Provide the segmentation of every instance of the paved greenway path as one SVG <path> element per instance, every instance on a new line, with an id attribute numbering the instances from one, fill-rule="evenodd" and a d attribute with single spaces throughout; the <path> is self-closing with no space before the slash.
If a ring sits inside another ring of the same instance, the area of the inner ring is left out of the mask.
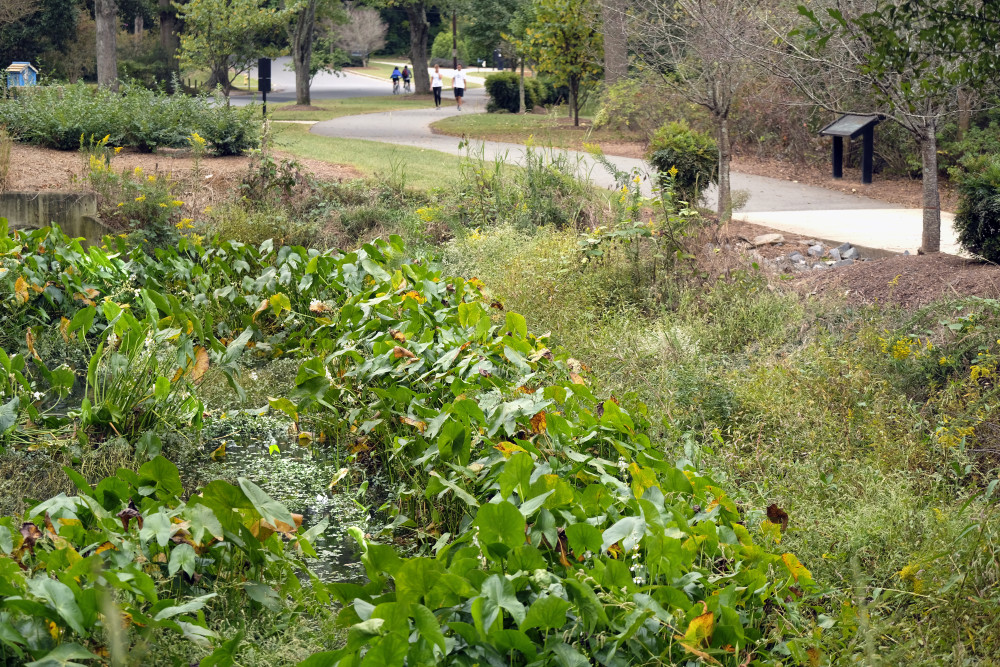
<path id="1" fill-rule="evenodd" d="M 907 250 L 914 254 L 920 242 L 922 216 L 920 209 L 902 209 L 887 202 L 788 181 L 734 172 L 732 176 L 732 189 L 748 191 L 750 195 L 747 205 L 733 217 L 780 230 L 816 238 L 899 252 Z M 468 149 L 459 147 L 460 138 L 432 133 L 430 126 L 436 120 L 460 113 L 452 106 L 436 109 L 430 104 L 427 109 L 386 112 L 343 117 L 314 124 L 310 132 L 323 136 L 369 140 L 430 149 L 463 156 Z M 346 75 L 323 82 L 322 97 L 338 97 L 351 95 L 391 93 L 391 84 L 353 75 Z M 614 179 L 586 153 L 556 149 L 575 164 L 579 175 L 602 187 L 614 187 Z M 481 152 L 488 161 L 501 156 L 510 162 L 523 163 L 526 148 L 520 144 L 476 140 L 472 142 L 472 151 Z M 957 253 L 952 214 L 942 214 L 942 250 Z M 485 112 L 486 95 L 483 89 L 471 89 L 461 114 Z M 648 166 L 644 161 L 630 158 L 609 156 L 619 169 L 626 171 L 637 168 L 647 172 Z M 708 206 L 714 207 L 714 191 L 706 194 Z M 451 89 L 445 89 L 445 97 L 450 97 Z"/>

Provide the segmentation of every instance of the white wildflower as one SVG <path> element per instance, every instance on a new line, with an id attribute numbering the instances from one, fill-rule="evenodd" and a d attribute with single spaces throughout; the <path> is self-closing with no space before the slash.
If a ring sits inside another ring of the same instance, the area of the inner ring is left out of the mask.
<path id="1" fill-rule="evenodd" d="M 35 401 L 39 400 L 45 395 L 41 392 L 37 391 L 32 393 L 32 396 Z"/>

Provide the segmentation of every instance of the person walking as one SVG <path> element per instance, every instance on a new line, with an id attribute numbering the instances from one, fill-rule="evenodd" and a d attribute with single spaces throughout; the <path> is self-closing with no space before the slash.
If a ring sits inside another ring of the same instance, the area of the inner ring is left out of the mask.
<path id="1" fill-rule="evenodd" d="M 442 93 L 443 84 L 439 65 L 435 65 L 434 70 L 431 75 L 431 85 L 434 96 L 435 108 L 441 109 Z"/>
<path id="2" fill-rule="evenodd" d="M 466 84 L 466 76 L 462 69 L 461 63 L 459 63 L 453 77 L 453 88 L 457 106 L 460 112 L 462 110 L 462 106 Z"/>

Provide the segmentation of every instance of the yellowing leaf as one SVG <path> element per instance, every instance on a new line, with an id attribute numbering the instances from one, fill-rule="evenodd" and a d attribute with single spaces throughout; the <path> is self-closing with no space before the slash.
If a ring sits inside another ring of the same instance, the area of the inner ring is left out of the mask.
<path id="1" fill-rule="evenodd" d="M 586 383 L 583 377 L 576 373 L 571 372 L 569 375 L 572 383 L 581 385 L 585 385 Z"/>
<path id="2" fill-rule="evenodd" d="M 533 433 L 540 434 L 546 432 L 546 416 L 544 411 L 540 411 L 531 418 L 530 422 L 531 428 Z"/>
<path id="3" fill-rule="evenodd" d="M 760 524 L 761 532 L 768 538 L 774 541 L 775 544 L 780 544 L 782 537 L 780 526 L 766 519 Z"/>
<path id="4" fill-rule="evenodd" d="M 711 612 L 707 612 L 691 620 L 684 636 L 684 644 L 696 648 L 700 648 L 708 644 L 714 629 L 714 614 Z"/>
<path id="5" fill-rule="evenodd" d="M 398 330 L 394 329 L 389 329 L 389 332 L 393 339 L 401 343 L 406 343 L 406 338 L 404 334 Z"/>
<path id="6" fill-rule="evenodd" d="M 416 427 L 421 434 L 426 430 L 427 426 L 426 422 L 422 421 L 415 420 L 411 418 L 407 417 L 400 417 L 400 421 L 404 424 Z"/>
<path id="7" fill-rule="evenodd" d="M 345 477 L 349 474 L 349 468 L 343 467 L 345 468 L 340 468 L 328 486 L 328 489 L 333 489 L 334 486 Z"/>
<path id="8" fill-rule="evenodd" d="M 255 322 L 258 315 L 268 308 L 269 304 L 269 300 L 266 298 L 261 301 L 261 302 L 257 309 L 254 312 L 252 316 L 252 321 Z"/>
<path id="9" fill-rule="evenodd" d="M 15 300 L 20 306 L 27 302 L 29 297 L 28 292 L 27 282 L 23 276 L 19 276 L 15 283 Z"/>
<path id="10" fill-rule="evenodd" d="M 200 381 L 209 366 L 209 356 L 206 349 L 200 346 L 195 348 L 195 360 L 192 372 L 192 380 L 196 383 Z"/>
<path id="11" fill-rule="evenodd" d="M 210 456 L 211 460 L 219 461 L 223 460 L 226 456 L 226 443 L 224 442 L 212 452 Z"/>
<path id="12" fill-rule="evenodd" d="M 313 434 L 308 431 L 300 431 L 297 437 L 298 444 L 301 446 L 308 446 L 313 440 Z"/>
<path id="13" fill-rule="evenodd" d="M 503 441 L 496 444 L 494 448 L 502 453 L 505 458 L 510 458 L 511 455 L 516 452 L 527 452 L 524 448 L 516 444 L 507 441 Z"/>
<path id="14" fill-rule="evenodd" d="M 65 342 L 69 342 L 68 328 L 70 324 L 70 320 L 63 316 L 60 321 L 59 330 L 60 333 Z"/>
<path id="15" fill-rule="evenodd" d="M 629 470 L 631 477 L 631 486 L 633 493 L 636 498 L 642 498 L 643 494 L 650 488 L 655 487 L 660 488 L 656 476 L 655 471 L 649 468 L 640 467 L 637 463 L 634 462 L 629 465 Z"/>
<path id="16" fill-rule="evenodd" d="M 794 554 L 790 553 L 786 553 L 782 555 L 782 560 L 792 575 L 796 582 L 808 583 L 812 583 L 812 579 L 810 571 L 802 565 Z"/>

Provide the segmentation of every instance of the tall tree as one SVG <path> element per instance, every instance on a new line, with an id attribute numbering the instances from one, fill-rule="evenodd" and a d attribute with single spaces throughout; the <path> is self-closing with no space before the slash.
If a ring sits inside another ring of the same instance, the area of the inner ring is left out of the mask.
<path id="1" fill-rule="evenodd" d="M 601 17 L 603 25 L 604 45 L 604 77 L 606 85 L 612 85 L 628 74 L 628 49 L 626 29 L 626 13 L 627 3 L 623 0 L 601 0 Z"/>
<path id="2" fill-rule="evenodd" d="M 680 0 L 667 4 L 659 0 L 637 0 L 629 20 L 630 31 L 638 58 L 648 69 L 659 74 L 663 83 L 693 103 L 705 108 L 711 115 L 716 127 L 718 151 L 718 194 L 717 211 L 720 222 L 727 223 L 732 213 L 730 178 L 731 147 L 730 119 L 734 104 L 754 74 L 745 52 L 746 45 L 759 42 L 765 31 L 754 15 L 758 0 Z"/>
<path id="3" fill-rule="evenodd" d="M 261 0 L 190 0 L 187 4 L 174 3 L 180 19 L 184 21 L 185 27 L 180 39 L 180 59 L 182 65 L 208 69 L 211 73 L 210 85 L 219 84 L 227 96 L 231 90 L 233 79 L 247 71 L 259 57 L 278 55 L 282 32 L 288 24 L 288 10 L 280 10 L 267 5 Z"/>
<path id="4" fill-rule="evenodd" d="M 583 85 L 599 76 L 601 72 L 602 52 L 602 36 L 594 28 L 598 25 L 597 6 L 590 0 L 534 0 L 534 21 L 525 31 L 528 53 L 536 63 L 539 71 L 550 74 L 568 85 L 570 92 L 570 111 L 575 125 L 579 125 L 580 98 Z"/>
<path id="5" fill-rule="evenodd" d="M 169 70 L 174 71 L 178 70 L 177 52 L 179 48 L 178 23 L 176 9 L 170 0 L 158 0 L 159 38 L 159 44 Z"/>
<path id="6" fill-rule="evenodd" d="M 310 91 L 311 75 L 310 71 L 314 41 L 317 13 L 322 0 L 302 0 L 293 4 L 290 14 L 291 19 L 288 28 L 292 57 L 296 80 L 296 104 L 309 106 L 311 102 Z"/>
<path id="7" fill-rule="evenodd" d="M 918 141 L 921 148 L 923 192 L 922 252 L 940 252 L 940 201 L 938 177 L 937 133 L 943 117 L 952 112 L 956 90 L 980 87 L 996 75 L 995 42 L 988 41 L 996 34 L 998 3 L 954 0 L 932 3 L 916 0 L 828 0 L 825 4 L 798 7 L 806 25 L 782 37 L 772 62 L 777 70 L 790 78 L 812 101 L 834 112 L 881 114 L 897 122 Z M 835 77 L 867 92 L 870 102 L 859 105 L 856 99 L 844 100 L 837 90 L 816 82 L 816 71 L 827 77 Z"/>
<path id="8" fill-rule="evenodd" d="M 98 86 L 118 90 L 117 40 L 118 24 L 116 0 L 96 0 L 95 7 L 96 36 L 97 74 Z"/>

